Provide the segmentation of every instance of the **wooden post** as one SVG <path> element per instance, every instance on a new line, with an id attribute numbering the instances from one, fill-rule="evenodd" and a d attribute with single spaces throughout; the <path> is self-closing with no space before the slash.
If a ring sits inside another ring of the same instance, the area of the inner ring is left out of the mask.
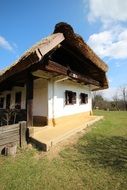
<path id="1" fill-rule="evenodd" d="M 26 136 L 26 132 L 27 128 L 26 123 L 27 122 L 23 121 L 19 123 L 19 129 L 20 133 L 19 131 L 20 135 L 19 133 L 20 137 L 20 147 L 22 147 L 22 148 L 26 146 L 27 145 Z"/>
<path id="2" fill-rule="evenodd" d="M 33 77 L 30 73 L 27 78 L 26 89 L 26 102 L 27 116 L 27 126 L 33 126 Z"/>
<path id="3" fill-rule="evenodd" d="M 15 156 L 17 151 L 17 144 L 16 143 L 12 143 L 5 146 L 5 155 L 8 156 Z"/>

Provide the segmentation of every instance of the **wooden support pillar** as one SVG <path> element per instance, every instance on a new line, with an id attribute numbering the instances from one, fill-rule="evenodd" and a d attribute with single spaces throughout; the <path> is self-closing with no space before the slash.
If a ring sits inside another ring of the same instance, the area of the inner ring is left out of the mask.
<path id="1" fill-rule="evenodd" d="M 26 134 L 27 130 L 26 121 L 23 121 L 19 123 L 19 137 L 20 135 L 19 143 L 20 147 L 25 148 L 27 144 Z"/>
<path id="2" fill-rule="evenodd" d="M 27 78 L 26 87 L 26 102 L 27 116 L 27 126 L 33 126 L 33 78 L 32 74 L 29 74 Z"/>

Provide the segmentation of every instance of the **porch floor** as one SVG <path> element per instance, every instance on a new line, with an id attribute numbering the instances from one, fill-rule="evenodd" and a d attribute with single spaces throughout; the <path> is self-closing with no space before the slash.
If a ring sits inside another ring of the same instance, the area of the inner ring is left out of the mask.
<path id="1" fill-rule="evenodd" d="M 46 151 L 48 151 L 51 147 L 59 142 L 64 141 L 62 140 L 66 139 L 72 135 L 76 134 L 76 133 L 81 131 L 87 127 L 88 127 L 98 121 L 104 118 L 102 117 L 104 116 L 88 116 L 85 118 L 82 119 L 84 120 L 79 119 L 79 121 L 77 118 L 70 121 L 59 124 L 54 127 L 47 126 L 45 127 L 32 127 L 33 134 L 32 132 L 30 136 L 31 137 L 31 141 L 41 148 Z"/>

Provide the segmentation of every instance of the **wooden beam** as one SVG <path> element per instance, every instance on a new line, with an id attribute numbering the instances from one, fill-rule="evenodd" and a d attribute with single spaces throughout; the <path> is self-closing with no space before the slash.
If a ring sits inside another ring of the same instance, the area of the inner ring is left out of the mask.
<path id="1" fill-rule="evenodd" d="M 66 67 L 59 64 L 53 61 L 49 60 L 48 64 L 45 66 L 45 69 L 50 72 L 55 72 L 62 75 L 69 76 L 69 77 L 78 81 L 83 82 L 87 84 L 92 84 L 96 86 L 102 86 L 99 84 L 101 83 L 97 81 L 86 75 L 85 76 L 70 70 Z"/>
<path id="2" fill-rule="evenodd" d="M 47 64 L 45 66 L 45 70 L 51 72 L 53 72 L 64 75 L 67 75 L 68 70 L 69 69 L 53 61 L 49 60 Z"/>
<path id="3" fill-rule="evenodd" d="M 26 101 L 27 115 L 27 126 L 33 126 L 33 76 L 30 74 L 28 74 L 26 85 Z"/>
<path id="4" fill-rule="evenodd" d="M 99 84 L 101 83 L 93 79 L 88 76 L 83 76 L 74 72 L 70 72 L 69 75 L 71 78 L 81 82 L 84 82 L 86 84 L 92 84 L 96 86 L 102 86 Z"/>
<path id="5" fill-rule="evenodd" d="M 63 50 L 68 53 L 68 57 L 69 55 L 75 59 L 73 60 L 78 60 L 76 61 L 77 63 L 78 68 L 79 66 L 83 68 L 81 69 L 83 69 L 85 73 L 83 74 L 88 73 L 86 74 L 92 77 L 96 80 L 96 79 L 98 75 L 98 73 L 103 73 L 103 71 L 94 64 L 92 63 L 94 62 L 92 62 L 86 58 L 82 58 L 82 56 L 79 56 L 75 53 L 77 52 L 74 52 L 65 46 L 62 46 Z"/>
<path id="6" fill-rule="evenodd" d="M 65 37 L 64 37 L 63 33 L 55 33 L 57 34 L 53 34 L 47 38 L 43 40 L 41 46 L 40 44 L 37 50 L 36 49 L 37 53 L 37 55 L 38 53 L 41 59 L 44 55 L 45 55 L 50 51 L 60 44 L 63 40 L 64 42 Z"/>

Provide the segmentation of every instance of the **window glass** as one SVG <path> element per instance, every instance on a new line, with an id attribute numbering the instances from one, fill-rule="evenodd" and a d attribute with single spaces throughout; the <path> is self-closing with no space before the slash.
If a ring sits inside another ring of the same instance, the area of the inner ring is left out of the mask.
<path id="1" fill-rule="evenodd" d="M 82 93 L 80 93 L 80 104 L 87 104 L 88 102 L 88 94 Z"/>
<path id="2" fill-rule="evenodd" d="M 6 109 L 9 109 L 10 107 L 11 98 L 11 94 L 7 94 L 6 97 Z"/>
<path id="3" fill-rule="evenodd" d="M 21 96 L 22 96 L 21 92 L 17 92 L 15 95 L 15 108 L 20 109 L 21 109 Z"/>
<path id="4" fill-rule="evenodd" d="M 4 97 L 0 97 L 0 108 L 3 108 L 4 106 Z"/>
<path id="5" fill-rule="evenodd" d="M 68 91 L 69 90 L 65 91 L 65 104 L 67 105 L 72 104 L 76 104 L 76 92 Z"/>

